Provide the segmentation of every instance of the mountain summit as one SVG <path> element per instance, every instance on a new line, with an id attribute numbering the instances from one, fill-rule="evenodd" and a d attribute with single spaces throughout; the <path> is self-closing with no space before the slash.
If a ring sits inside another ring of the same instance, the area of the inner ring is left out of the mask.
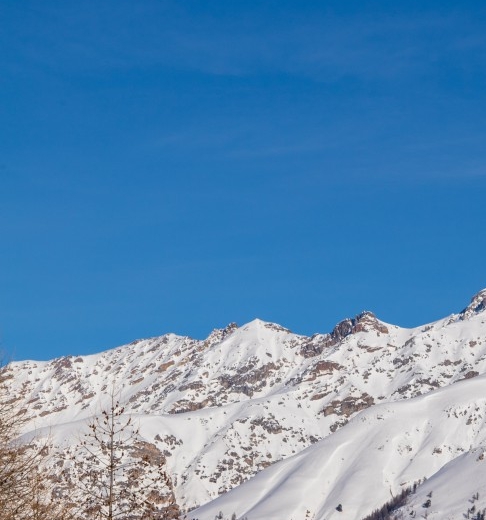
<path id="1" fill-rule="evenodd" d="M 468 319 L 476 314 L 485 310 L 486 308 L 486 289 L 483 289 L 475 295 L 473 297 L 470 304 L 460 313 L 460 319 L 465 320 L 463 319 Z"/>
<path id="2" fill-rule="evenodd" d="M 113 390 L 119 395 L 127 415 L 134 416 L 148 448 L 166 459 L 173 486 L 165 492 L 173 495 L 189 519 L 212 520 L 221 512 L 250 520 L 347 519 L 360 520 L 415 485 L 416 493 L 401 505 L 404 517 L 427 514 L 430 519 L 461 518 L 472 495 L 480 494 L 474 508 L 486 507 L 486 480 L 473 476 L 486 470 L 481 464 L 486 446 L 486 346 L 486 289 L 474 296 L 469 306 L 459 314 L 409 330 L 381 322 L 368 310 L 337 324 L 331 332 L 300 336 L 279 325 L 257 320 L 238 327 L 235 323 L 214 331 L 203 341 L 170 334 L 134 342 L 93 356 L 66 356 L 47 362 L 26 361 L 11 363 L 7 370 L 9 390 L 33 416 L 24 434 L 48 438 L 51 452 L 67 455 L 78 450 L 79 435 L 89 419 L 109 404 Z M 423 509 L 432 491 L 431 505 Z"/>

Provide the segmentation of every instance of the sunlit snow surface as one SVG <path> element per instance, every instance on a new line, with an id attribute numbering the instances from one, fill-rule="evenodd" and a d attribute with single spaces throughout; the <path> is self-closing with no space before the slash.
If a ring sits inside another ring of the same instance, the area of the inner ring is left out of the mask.
<path id="1" fill-rule="evenodd" d="M 486 316 L 483 290 L 464 312 L 415 329 L 404 329 L 378 321 L 370 312 L 340 324 L 331 335 L 299 336 L 279 326 L 257 320 L 243 326 L 214 331 L 206 340 L 199 341 L 171 334 L 137 342 L 93 356 L 59 358 L 50 362 L 19 362 L 11 364 L 13 393 L 20 394 L 33 417 L 26 435 L 47 435 L 56 450 L 75 450 L 90 417 L 108 405 L 113 388 L 135 420 L 145 440 L 165 451 L 178 502 L 186 509 L 202 506 L 188 513 L 188 518 L 212 520 L 220 510 L 229 518 L 233 512 L 250 520 L 283 520 L 347 518 L 359 520 L 416 480 L 427 478 L 403 509 L 404 517 L 428 515 L 430 519 L 459 519 L 473 504 L 477 511 L 486 507 L 486 462 L 482 454 L 485 434 L 486 372 Z M 422 507 L 432 490 L 430 508 Z M 468 502 L 479 491 L 479 500 Z"/>

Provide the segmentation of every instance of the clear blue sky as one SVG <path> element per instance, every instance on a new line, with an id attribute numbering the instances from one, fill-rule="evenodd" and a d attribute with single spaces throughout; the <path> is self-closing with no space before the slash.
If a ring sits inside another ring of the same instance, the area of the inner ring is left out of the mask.
<path id="1" fill-rule="evenodd" d="M 474 293 L 486 286 L 486 3 L 482 1 L 214 1 L 112 0 L 98 1 L 8 0 L 0 2 L 0 344 L 9 357 L 45 359 L 60 355 L 97 352 L 138 338 L 173 332 L 203 338 L 214 328 L 259 318 L 278 322 L 299 333 L 327 332 L 341 319 L 369 308 L 383 320 L 412 327 L 460 310 Z"/>

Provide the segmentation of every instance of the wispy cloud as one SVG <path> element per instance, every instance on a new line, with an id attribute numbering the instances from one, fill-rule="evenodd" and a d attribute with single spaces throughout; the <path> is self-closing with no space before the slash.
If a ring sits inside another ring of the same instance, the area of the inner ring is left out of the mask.
<path id="1" fill-rule="evenodd" d="M 249 8 L 242 18 L 217 16 L 213 13 L 192 12 L 175 3 L 152 6 L 121 2 L 115 8 L 109 4 L 80 8 L 77 3 L 31 11 L 19 25 L 23 52 L 39 62 L 50 65 L 53 70 L 97 71 L 114 69 L 168 67 L 198 71 L 206 74 L 243 76 L 261 73 L 283 73 L 308 76 L 320 81 L 332 81 L 344 75 L 354 75 L 366 79 L 394 77 L 414 71 L 422 71 L 430 64 L 454 49 L 458 52 L 484 48 L 485 37 L 473 21 L 463 16 L 425 13 L 394 16 L 379 13 L 341 16 L 316 11 L 308 15 L 272 17 Z"/>

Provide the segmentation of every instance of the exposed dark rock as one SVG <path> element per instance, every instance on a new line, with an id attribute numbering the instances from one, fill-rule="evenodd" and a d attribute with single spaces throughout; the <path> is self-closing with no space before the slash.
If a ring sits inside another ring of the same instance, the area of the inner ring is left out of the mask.
<path id="1" fill-rule="evenodd" d="M 464 376 L 463 379 L 470 379 L 475 377 L 479 375 L 479 372 L 470 370 L 472 371 L 468 371 Z"/>
<path id="2" fill-rule="evenodd" d="M 275 363 L 270 362 L 257 368 L 253 368 L 254 364 L 243 367 L 233 375 L 225 374 L 219 377 L 222 387 L 237 393 L 242 393 L 251 397 L 256 391 L 258 391 L 267 385 L 267 380 L 270 374 L 279 368 Z"/>
<path id="3" fill-rule="evenodd" d="M 305 374 L 307 377 L 306 382 L 315 380 L 318 376 L 325 375 L 331 375 L 334 371 L 338 371 L 344 368 L 336 362 L 321 360 L 307 370 Z"/>
<path id="4" fill-rule="evenodd" d="M 306 358 L 315 357 L 321 354 L 328 347 L 333 345 L 334 341 L 330 334 L 324 335 L 317 335 L 313 336 L 306 341 L 302 343 L 299 354 Z"/>
<path id="5" fill-rule="evenodd" d="M 383 323 L 379 322 L 374 314 L 369 311 L 364 311 L 352 319 L 345 319 L 336 325 L 331 334 L 332 339 L 337 342 L 354 333 L 373 330 L 384 334 L 388 333 L 388 328 Z"/>
<path id="6" fill-rule="evenodd" d="M 346 337 L 352 334 L 365 331 L 374 331 L 385 334 L 388 333 L 388 328 L 376 318 L 372 312 L 364 311 L 352 319 L 348 318 L 338 323 L 330 334 L 313 336 L 306 341 L 301 345 L 300 354 L 306 358 L 318 356 L 327 348 L 336 345 Z M 371 351 L 375 350 L 370 347 L 364 347 Z"/>
<path id="7" fill-rule="evenodd" d="M 273 434 L 277 434 L 282 432 L 283 430 L 282 426 L 278 422 L 273 416 L 267 418 L 261 417 L 252 420 L 251 423 L 254 426 L 260 426 L 267 432 Z"/>
<path id="8" fill-rule="evenodd" d="M 468 319 L 477 314 L 485 310 L 486 308 L 486 288 L 475 295 L 473 297 L 470 304 L 464 309 L 460 312 L 459 319 L 462 320 Z"/>
<path id="9" fill-rule="evenodd" d="M 373 397 L 366 393 L 365 393 L 357 397 L 349 396 L 342 400 L 334 400 L 328 405 L 320 412 L 325 416 L 334 414 L 347 417 L 374 404 L 374 400 Z"/>
<path id="10" fill-rule="evenodd" d="M 204 343 L 208 346 L 219 343 L 222 341 L 236 330 L 238 329 L 238 325 L 233 322 L 228 325 L 222 329 L 214 329 L 208 337 Z"/>

